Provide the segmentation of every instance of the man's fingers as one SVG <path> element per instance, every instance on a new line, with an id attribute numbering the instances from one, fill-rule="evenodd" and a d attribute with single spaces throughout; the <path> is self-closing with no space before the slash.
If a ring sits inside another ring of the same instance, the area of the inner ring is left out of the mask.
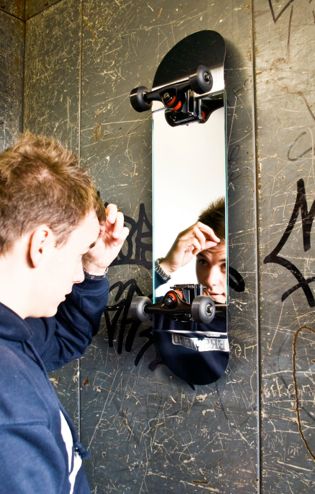
<path id="1" fill-rule="evenodd" d="M 116 220 L 114 224 L 113 223 L 113 228 L 111 233 L 113 238 L 117 239 L 122 238 L 126 238 L 129 232 L 129 229 L 125 226 L 124 225 L 124 217 L 123 213 L 119 212 L 117 212 Z"/>
<path id="2" fill-rule="evenodd" d="M 106 221 L 110 223 L 110 224 L 114 224 L 117 216 L 118 210 L 118 208 L 116 204 L 110 203 L 106 206 Z"/>
<path id="3" fill-rule="evenodd" d="M 220 242 L 220 238 L 216 235 L 213 229 L 207 225 L 201 222 L 197 222 L 196 225 L 206 236 L 208 241 L 209 239 L 218 243 Z"/>
<path id="4" fill-rule="evenodd" d="M 126 239 L 129 234 L 129 228 L 125 226 L 124 226 L 122 230 L 122 234 L 121 237 L 124 241 Z"/>
<path id="5" fill-rule="evenodd" d="M 194 235 L 198 240 L 200 246 L 200 250 L 204 250 L 206 247 L 206 240 L 207 240 L 205 235 L 198 226 L 195 226 L 193 230 Z"/>
<path id="6" fill-rule="evenodd" d="M 108 234 L 115 240 L 121 240 L 119 239 L 125 240 L 129 233 L 129 228 L 124 225 L 124 216 L 122 212 L 118 210 L 117 204 L 109 203 L 106 207 L 106 223 L 101 231 L 104 232 L 104 231 Z"/>

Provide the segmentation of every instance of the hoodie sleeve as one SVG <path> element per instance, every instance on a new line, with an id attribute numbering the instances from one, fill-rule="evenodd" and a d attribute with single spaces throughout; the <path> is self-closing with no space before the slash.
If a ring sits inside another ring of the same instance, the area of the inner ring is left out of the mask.
<path id="1" fill-rule="evenodd" d="M 49 318 L 28 318 L 27 320 L 32 332 L 31 342 L 42 359 L 48 371 L 55 370 L 68 362 L 81 356 L 91 342 L 93 336 L 98 332 L 100 324 L 101 317 L 108 300 L 109 284 L 107 278 L 94 280 L 86 279 L 80 284 L 74 286 L 72 292 L 59 307 L 56 316 Z"/>

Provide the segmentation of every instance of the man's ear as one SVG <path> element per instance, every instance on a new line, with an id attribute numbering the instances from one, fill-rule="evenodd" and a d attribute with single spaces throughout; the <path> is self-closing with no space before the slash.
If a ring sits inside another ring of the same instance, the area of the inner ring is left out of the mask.
<path id="1" fill-rule="evenodd" d="M 40 265 L 47 255 L 55 245 L 55 237 L 51 229 L 46 225 L 40 225 L 30 234 L 28 254 L 29 261 L 32 267 L 36 268 Z"/>

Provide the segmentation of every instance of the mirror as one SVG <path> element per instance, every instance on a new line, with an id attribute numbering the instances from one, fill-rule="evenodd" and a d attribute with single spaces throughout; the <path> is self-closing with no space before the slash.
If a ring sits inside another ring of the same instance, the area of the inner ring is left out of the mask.
<path id="1" fill-rule="evenodd" d="M 163 109 L 156 109 L 153 113 L 152 153 L 153 195 L 153 260 L 165 257 L 175 240 L 176 236 L 198 220 L 199 215 L 215 200 L 226 197 L 225 148 L 225 107 L 215 110 L 205 124 L 192 123 L 171 128 L 166 121 Z M 166 293 L 173 284 L 192 283 L 197 283 L 196 268 L 193 258 L 189 263 L 182 267 L 171 276 L 171 280 L 161 286 L 157 286 L 153 277 L 153 292 L 156 298 Z M 227 275 L 225 274 L 225 282 L 227 294 Z"/>
<path id="2" fill-rule="evenodd" d="M 157 350 L 157 359 L 168 366 L 175 374 L 190 384 L 207 384 L 216 380 L 223 375 L 228 362 L 229 348 L 227 333 L 228 278 L 227 182 L 226 157 L 226 112 L 224 75 L 225 41 L 216 31 L 200 31 L 184 38 L 167 53 L 158 66 L 151 90 L 141 85 L 131 91 L 130 100 L 135 111 L 152 111 L 153 255 L 153 300 L 141 296 L 133 305 L 133 312 L 142 320 L 152 317 L 152 338 Z"/>

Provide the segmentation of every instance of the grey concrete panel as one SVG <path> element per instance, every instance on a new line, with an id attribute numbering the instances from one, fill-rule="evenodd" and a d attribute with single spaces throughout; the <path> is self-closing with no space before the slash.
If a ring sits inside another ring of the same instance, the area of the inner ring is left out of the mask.
<path id="1" fill-rule="evenodd" d="M 152 347 L 145 353 L 138 366 L 134 367 L 134 360 L 146 339 L 137 336 L 130 352 L 118 352 L 120 325 L 116 330 L 113 348 L 109 348 L 105 325 L 81 363 L 81 429 L 83 442 L 91 448 L 92 460 L 87 468 L 94 493 L 125 492 L 138 493 L 181 492 L 255 493 L 257 481 L 257 376 L 256 372 L 257 350 L 256 291 L 255 163 L 253 157 L 253 140 L 251 56 L 251 10 L 242 2 L 232 2 L 174 1 L 123 3 L 90 0 L 83 3 L 82 95 L 81 155 L 95 177 L 104 199 L 117 201 L 127 215 L 134 219 L 141 234 L 141 226 L 138 220 L 140 204 L 144 204 L 147 215 L 151 220 L 151 123 L 149 113 L 136 114 L 129 105 L 129 90 L 141 84 L 150 87 L 156 67 L 163 56 L 178 40 L 195 31 L 203 29 L 217 30 L 229 41 L 227 78 L 228 84 L 228 114 L 230 229 L 231 264 L 245 279 L 246 290 L 242 293 L 231 291 L 230 330 L 232 353 L 228 374 L 217 383 L 193 390 L 173 376 L 165 367 L 159 367 L 153 372 L 147 369 L 154 356 Z M 144 293 L 150 293 L 151 276 L 147 266 L 136 257 L 137 236 L 134 232 L 131 255 L 125 257 L 125 265 L 111 267 L 110 278 L 112 285 L 119 279 L 124 287 L 133 278 Z M 113 293 L 111 303 L 117 301 Z"/>
<path id="2" fill-rule="evenodd" d="M 23 104 L 22 100 L 23 92 L 23 76 L 24 36 L 24 26 L 23 22 L 5 13 L 0 11 L 0 110 L 0 151 L 9 146 L 14 141 L 18 134 L 22 129 L 22 118 Z"/>
<path id="3" fill-rule="evenodd" d="M 22 20 L 24 19 L 25 1 L 26 0 L 1 0 L 0 3 L 0 11 L 2 10 L 3 11 Z"/>
<path id="4" fill-rule="evenodd" d="M 259 197 L 260 211 L 261 355 L 262 382 L 262 490 L 264 494 L 273 492 L 306 494 L 314 490 L 315 437 L 314 432 L 314 347 L 315 343 L 314 288 L 314 254 L 312 228 L 314 213 L 314 117 L 315 90 L 312 83 L 314 68 L 314 21 L 315 7 L 312 2 L 256 2 L 255 6 L 258 141 L 258 160 L 260 179 Z M 305 325 L 310 328 L 299 329 Z"/>
<path id="5" fill-rule="evenodd" d="M 25 102 L 24 127 L 38 133 L 55 136 L 76 152 L 79 151 L 78 138 L 79 116 L 80 58 L 80 39 L 79 35 L 80 17 L 80 3 L 74 0 L 61 2 L 26 22 L 25 87 Z"/>
<path id="6" fill-rule="evenodd" d="M 79 153 L 79 101 L 80 79 L 80 4 L 74 0 L 61 2 L 27 21 L 26 26 L 26 39 L 25 104 L 24 127 L 36 133 L 51 135 L 59 139 L 73 150 Z M 65 367 L 62 371 L 53 373 L 51 377 L 62 402 L 77 423 L 80 411 L 79 406 L 78 381 L 79 364 L 76 362 Z"/>

